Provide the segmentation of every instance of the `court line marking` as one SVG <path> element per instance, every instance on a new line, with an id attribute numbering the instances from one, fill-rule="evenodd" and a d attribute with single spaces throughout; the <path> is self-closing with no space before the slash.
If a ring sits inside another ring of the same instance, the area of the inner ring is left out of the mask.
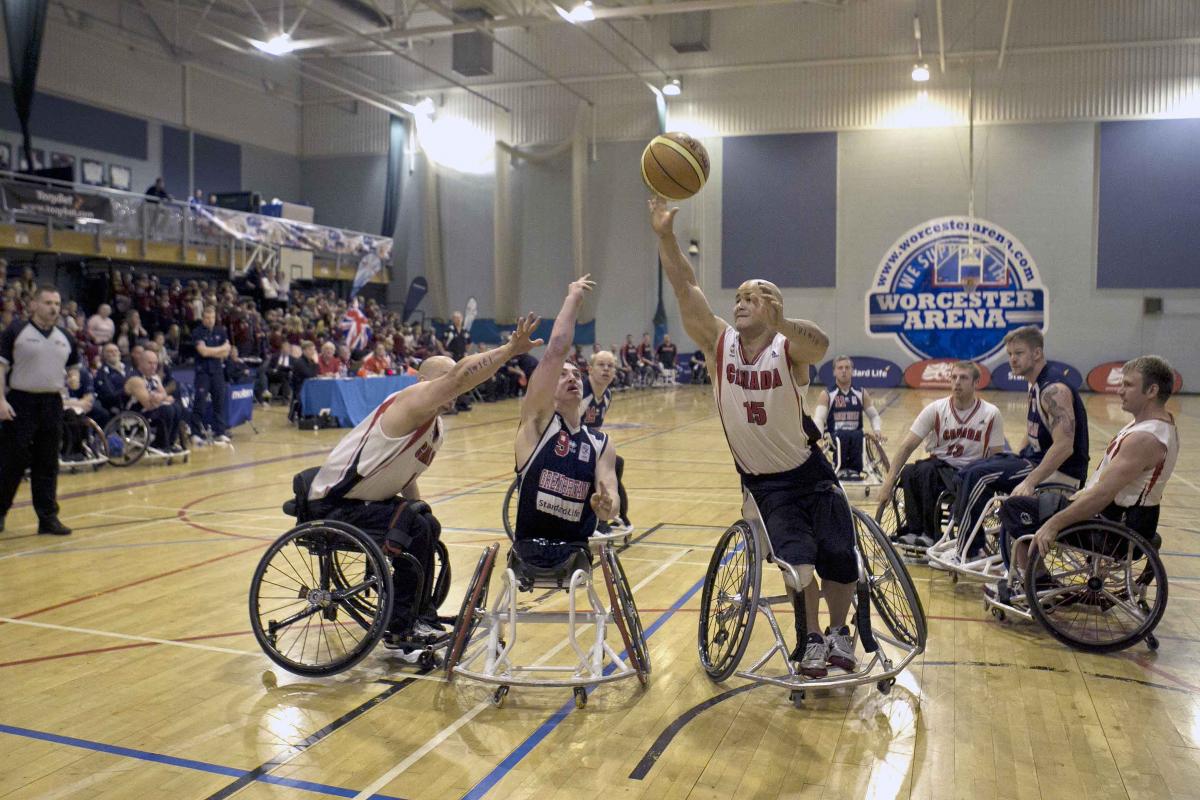
<path id="1" fill-rule="evenodd" d="M 353 800 L 367 800 L 374 797 L 377 792 L 442 743 L 484 710 L 492 706 L 491 700 L 484 700 L 473 707 L 448 726 L 441 730 L 408 756 L 383 774 L 355 796 Z M 646 586 L 686 554 L 685 550 L 664 562 L 655 570 L 632 588 L 631 593 L 635 593 Z M 569 640 L 565 638 L 534 664 L 546 662 L 569 644 Z M 571 700 L 567 705 L 572 708 L 575 701 Z M 652 625 L 645 636 L 649 639 L 649 630 L 654 630 Z"/>
<path id="2" fill-rule="evenodd" d="M 93 629 L 55 624 L 8 617 L 0 617 L 0 622 L 66 632 L 92 635 L 131 641 L 179 647 L 244 656 L 248 655 L 259 656 L 260 653 L 201 644 L 185 641 L 166 639 Z"/>
<path id="3" fill-rule="evenodd" d="M 246 774 L 246 770 L 232 767 L 99 742 L 0 723 L 0 733 L 54 743 L 102 753 L 237 778 Z M 256 776 L 255 781 L 304 790 L 317 793 L 342 797 L 353 797 L 352 790 L 316 782 L 265 775 Z M 403 798 L 379 795 L 376 800 L 403 800 Z"/>
<path id="4" fill-rule="evenodd" d="M 130 644 L 53 654 L 6 662 L 0 662 L 0 668 L 23 665 L 52 660 L 56 660 L 89 655 L 100 654 L 138 648 L 158 646 L 156 642 L 136 642 Z M 181 637 L 171 641 L 184 642 L 189 642 L 215 638 L 226 638 L 236 636 L 251 635 L 251 631 L 239 631 L 227 633 L 208 634 L 185 637 Z"/>

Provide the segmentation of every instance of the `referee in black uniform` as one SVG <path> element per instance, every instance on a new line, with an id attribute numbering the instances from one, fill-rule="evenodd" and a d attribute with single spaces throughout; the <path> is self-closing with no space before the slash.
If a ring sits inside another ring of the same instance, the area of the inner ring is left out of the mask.
<path id="1" fill-rule="evenodd" d="M 38 533 L 67 535 L 72 532 L 59 521 L 56 489 L 63 420 L 62 390 L 65 385 L 66 367 L 79 364 L 79 355 L 70 337 L 57 326 L 61 304 L 58 289 L 41 285 L 36 291 L 31 306 L 31 319 L 16 321 L 0 335 L 0 452 L 0 532 L 26 468 L 30 468 L 33 504 L 39 520 Z"/>

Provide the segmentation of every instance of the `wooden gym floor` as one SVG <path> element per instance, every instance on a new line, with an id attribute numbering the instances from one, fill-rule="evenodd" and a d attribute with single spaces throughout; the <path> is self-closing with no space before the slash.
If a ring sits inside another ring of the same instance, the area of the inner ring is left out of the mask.
<path id="1" fill-rule="evenodd" d="M 802 797 L 1199 797 L 1200 783 L 1200 461 L 1190 443 L 1200 440 L 1200 398 L 1172 401 L 1186 447 L 1164 502 L 1162 526 L 1171 594 L 1156 656 L 1141 645 L 1118 655 L 1094 656 L 1070 651 L 1031 625 L 998 624 L 983 612 L 979 589 L 923 567 L 911 568 L 929 617 L 929 646 L 887 697 L 868 687 L 810 698 L 796 711 L 782 689 L 766 686 L 730 693 L 745 681 L 713 685 L 696 657 L 697 590 L 716 536 L 738 515 L 740 492 L 708 390 L 684 387 L 619 395 L 610 422 L 623 457 L 638 540 L 621 555 L 648 630 L 654 672 L 647 692 L 628 681 L 596 689 L 586 710 L 573 709 L 568 690 L 514 690 L 502 710 L 490 707 L 486 688 L 391 665 L 382 646 L 357 667 L 330 680 L 305 679 L 283 672 L 262 655 L 247 626 L 247 586 L 264 547 L 291 526 L 280 510 L 295 471 L 316 464 L 344 431 L 296 432 L 277 408 L 258 412 L 259 435 L 242 426 L 234 433 L 234 448 L 198 450 L 188 465 L 140 465 L 60 478 L 62 517 L 76 532 L 66 540 L 36 536 L 26 485 L 0 539 L 0 798 L 68 798 L 565 797 L 797 798 Z M 503 539 L 499 506 L 510 479 L 517 406 L 510 400 L 448 419 L 448 442 L 421 484 L 441 520 L 455 573 L 445 613 L 453 613 L 482 545 Z M 891 447 L 934 393 L 880 392 Z M 1093 464 L 1123 417 L 1115 397 L 1089 395 Z M 1023 431 L 1024 395 L 986 393 L 1004 412 L 1010 441 Z M 563 640 L 563 630 L 522 628 L 529 661 Z M 766 626 L 757 624 L 748 655 L 766 649 Z"/>

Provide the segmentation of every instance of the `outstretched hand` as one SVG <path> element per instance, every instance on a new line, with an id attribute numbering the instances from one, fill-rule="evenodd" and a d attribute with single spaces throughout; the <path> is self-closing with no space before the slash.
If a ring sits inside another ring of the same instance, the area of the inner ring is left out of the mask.
<path id="1" fill-rule="evenodd" d="M 611 519 L 615 506 L 612 496 L 608 494 L 605 486 L 601 483 L 597 483 L 597 491 L 593 493 L 590 499 L 590 504 L 598 520 L 606 520 Z"/>
<path id="2" fill-rule="evenodd" d="M 772 294 L 760 288 L 752 297 L 751 301 L 757 308 L 761 309 L 768 328 L 775 333 L 779 332 L 784 322 L 783 306 L 781 301 Z"/>
<path id="3" fill-rule="evenodd" d="M 544 340 L 531 338 L 541 319 L 535 314 L 531 312 L 526 316 L 518 320 L 517 326 L 510 339 L 509 344 L 514 356 L 527 353 L 534 348 L 544 344 Z"/>
<path id="4" fill-rule="evenodd" d="M 573 296 L 578 296 L 582 298 L 583 294 L 590 291 L 595 288 L 596 284 L 590 277 L 590 272 L 577 279 L 570 284 L 568 288 L 568 297 Z"/>
<path id="5" fill-rule="evenodd" d="M 648 201 L 652 229 L 659 237 L 673 236 L 673 221 L 679 210 L 678 207 L 668 208 L 666 200 L 661 196 L 656 194 Z"/>

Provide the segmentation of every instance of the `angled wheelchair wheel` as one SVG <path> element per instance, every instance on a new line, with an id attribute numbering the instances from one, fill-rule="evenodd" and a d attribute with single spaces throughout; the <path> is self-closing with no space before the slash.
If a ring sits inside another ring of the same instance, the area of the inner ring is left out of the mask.
<path id="1" fill-rule="evenodd" d="M 84 417 L 86 424 L 85 432 L 81 443 L 84 459 L 92 465 L 93 470 L 97 470 L 104 463 L 109 460 L 109 454 L 108 441 L 103 429 L 90 417 Z"/>
<path id="2" fill-rule="evenodd" d="M 884 499 L 881 505 L 876 511 L 875 520 L 888 538 L 894 538 L 900 531 L 905 519 L 904 491 L 897 485 L 893 490 L 891 496 Z"/>
<path id="3" fill-rule="evenodd" d="M 864 437 L 864 446 L 870 470 L 875 473 L 875 477 L 882 482 L 890 470 L 890 463 L 884 449 L 875 436 L 867 433 Z"/>
<path id="4" fill-rule="evenodd" d="M 439 608 L 448 595 L 452 577 L 450 561 L 446 545 L 439 539 L 435 544 L 433 553 L 435 577 L 431 596 L 433 609 Z"/>
<path id="5" fill-rule="evenodd" d="M 736 669 L 748 645 L 759 601 L 761 586 L 761 563 L 756 540 L 748 523 L 740 519 L 721 536 L 713 552 L 703 585 L 699 617 L 698 648 L 701 664 L 711 679 L 718 682 L 727 679 Z"/>
<path id="6" fill-rule="evenodd" d="M 350 668 L 368 654 L 385 631 L 390 620 L 394 595 L 388 565 L 380 549 L 368 535 L 347 524 L 316 520 L 294 528 L 270 546 L 255 569 L 249 596 L 250 621 L 254 635 L 269 658 L 284 669 L 304 676 L 328 676 Z"/>
<path id="7" fill-rule="evenodd" d="M 503 501 L 502 512 L 503 525 L 510 540 L 514 540 L 519 497 L 519 477 L 514 479 L 508 488 Z"/>
<path id="8" fill-rule="evenodd" d="M 614 620 L 620 632 L 630 664 L 636 671 L 640 682 L 645 686 L 650 669 L 650 662 L 643 629 L 630 586 L 616 551 L 610 545 L 602 548 L 601 563 L 609 595 Z"/>
<path id="9" fill-rule="evenodd" d="M 1119 651 L 1150 637 L 1165 612 L 1168 596 L 1168 583 L 1165 569 L 1154 547 L 1141 535 L 1117 523 L 1105 520 L 1091 520 L 1069 527 L 1058 534 L 1055 547 L 1047 554 L 1031 553 L 1026 583 L 1026 596 L 1032 615 L 1054 638 L 1073 648 L 1096 653 Z"/>
<path id="10" fill-rule="evenodd" d="M 496 561 L 499 544 L 493 543 L 487 547 L 480 556 L 474 573 L 466 588 L 459 614 L 451 634 L 450 645 L 445 658 L 445 669 L 447 680 L 452 681 L 454 677 L 454 668 L 460 660 L 475 630 L 482 621 L 486 608 L 488 589 L 492 572 Z"/>
<path id="11" fill-rule="evenodd" d="M 152 441 L 149 423 L 143 416 L 131 411 L 122 411 L 110 420 L 105 427 L 104 431 L 109 447 L 109 463 L 117 467 L 128 467 L 141 459 Z"/>
<path id="12" fill-rule="evenodd" d="M 896 641 L 923 652 L 927 635 L 926 618 L 914 584 L 906 568 L 879 525 L 860 509 L 852 507 L 857 543 L 867 574 L 868 588 L 873 606 Z"/>

